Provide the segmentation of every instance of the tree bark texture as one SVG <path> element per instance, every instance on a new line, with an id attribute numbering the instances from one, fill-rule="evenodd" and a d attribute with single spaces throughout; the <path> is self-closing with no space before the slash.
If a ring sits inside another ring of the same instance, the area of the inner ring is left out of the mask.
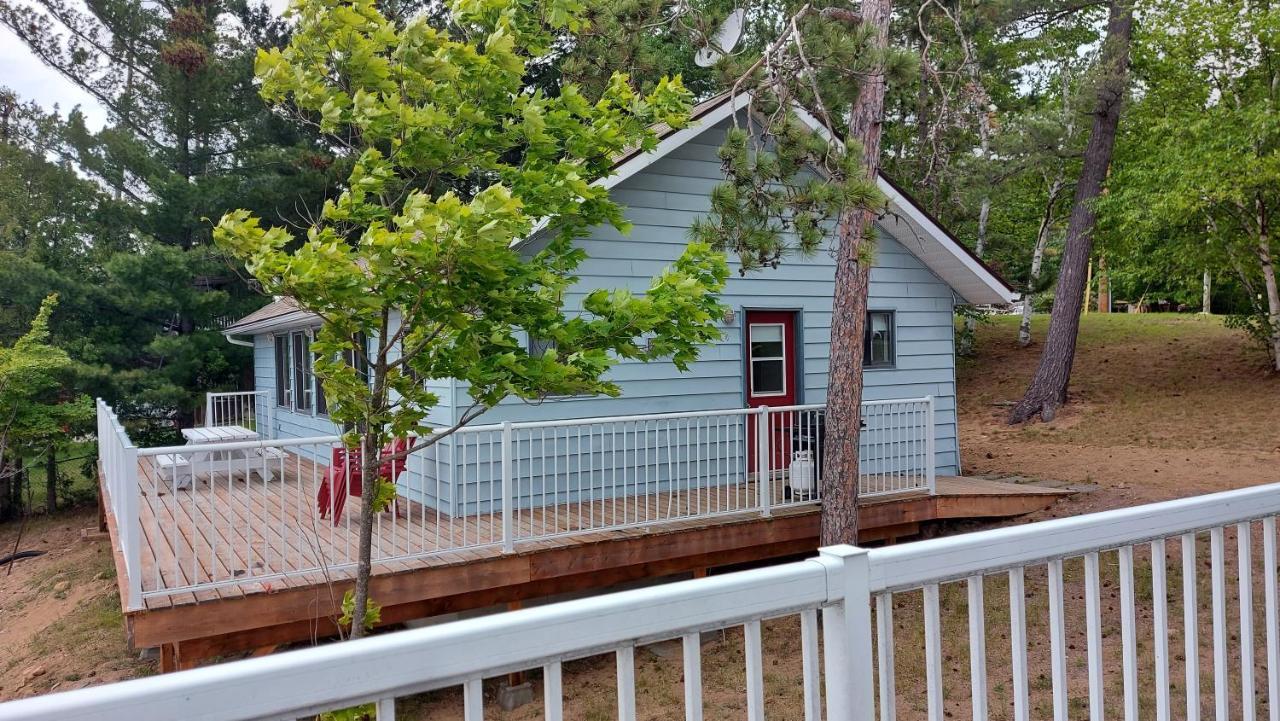
<path id="1" fill-rule="evenodd" d="M 1025 347 L 1031 343 L 1031 318 L 1034 311 L 1034 291 L 1039 281 L 1044 254 L 1050 234 L 1052 223 L 1053 209 L 1062 186 L 1062 181 L 1060 177 L 1054 181 L 1050 187 L 1044 213 L 1039 225 L 1030 268 L 1027 290 L 1023 295 L 1023 305 L 1018 338 L 1019 345 Z"/>
<path id="2" fill-rule="evenodd" d="M 859 208 L 843 212 L 839 220 L 829 366 L 828 393 L 822 486 L 823 499 L 820 538 L 822 545 L 856 544 L 858 538 L 859 434 L 863 385 L 863 342 L 865 330 L 870 264 L 863 241 L 875 220 L 871 211 Z M 878 73 L 867 76 L 852 110 L 849 138 L 860 141 L 864 149 L 864 161 L 867 177 L 874 182 L 878 179 L 885 85 L 885 75 Z M 887 48 L 891 0 L 863 0 L 862 20 L 873 28 L 879 45 Z"/>
<path id="3" fill-rule="evenodd" d="M 1101 193 L 1113 152 L 1120 113 L 1127 90 L 1129 57 L 1133 26 L 1133 0 L 1112 0 L 1107 31 L 1101 52 L 1101 65 L 1091 131 L 1083 156 L 1083 162 L 1068 223 L 1063 257 L 1055 294 L 1055 303 L 1038 368 L 1022 400 L 1012 409 L 1009 419 L 1010 424 L 1025 422 L 1038 414 L 1044 422 L 1051 420 L 1066 401 L 1085 292 L 1086 274 L 1092 252 L 1095 217 L 1093 202 Z"/>
<path id="4" fill-rule="evenodd" d="M 977 238 L 974 251 L 978 258 L 984 258 L 988 222 L 991 205 L 990 196 L 984 196 L 980 208 L 977 231 Z M 960 348 L 958 350 L 959 355 L 966 356 L 972 355 L 974 351 L 977 322 L 976 318 L 969 316 L 964 319 L 965 332 L 961 336 Z"/>
<path id="5" fill-rule="evenodd" d="M 1211 306 L 1212 273 L 1207 267 L 1203 272 L 1202 287 L 1202 308 L 1201 313 L 1208 314 L 1212 313 Z"/>
<path id="6" fill-rule="evenodd" d="M 1097 313 L 1111 313 L 1111 301 L 1109 283 L 1109 277 L 1104 255 L 1100 255 L 1098 262 L 1097 305 Z"/>
<path id="7" fill-rule="evenodd" d="M 1268 233 L 1264 231 L 1260 237 L 1257 251 L 1268 303 L 1268 317 L 1270 329 L 1270 350 L 1273 370 L 1280 372 L 1280 286 L 1278 286 Z"/>
<path id="8" fill-rule="evenodd" d="M 47 449 L 45 462 L 46 480 L 46 509 L 47 513 L 52 514 L 56 512 L 58 507 L 58 491 L 57 484 L 58 480 L 57 469 L 56 449 L 52 446 Z"/>

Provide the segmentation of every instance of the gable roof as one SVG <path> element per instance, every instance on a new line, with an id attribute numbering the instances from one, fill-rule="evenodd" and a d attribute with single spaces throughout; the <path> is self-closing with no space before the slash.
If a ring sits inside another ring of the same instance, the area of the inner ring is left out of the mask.
<path id="1" fill-rule="evenodd" d="M 889 200 L 890 214 L 879 221 L 897 240 L 905 245 L 931 270 L 967 302 L 973 304 L 1001 304 L 1013 302 L 1019 295 L 1002 277 L 962 243 L 901 186 L 880 172 L 877 185 Z M 701 103 L 692 108 L 688 125 L 678 130 L 662 123 L 654 127 L 659 143 L 653 150 L 646 152 L 637 147 L 625 151 L 616 158 L 610 175 L 595 181 L 594 185 L 611 189 L 687 143 L 714 125 L 746 107 L 750 99 L 748 94 L 734 95 L 726 92 Z M 291 298 L 281 298 L 246 316 L 224 329 L 224 335 L 244 334 L 284 327 L 314 323 L 317 317 L 299 307 Z M 796 114 L 815 131 L 826 136 L 828 131 L 817 119 L 802 111 Z"/>
<path id="2" fill-rule="evenodd" d="M 905 245 L 931 270 L 967 302 L 973 304 L 1001 304 L 1013 302 L 1020 295 L 1003 278 L 962 243 L 904 189 L 881 172 L 878 177 L 878 186 L 888 199 L 890 213 L 879 221 L 880 225 L 892 233 L 897 240 Z M 747 94 L 724 93 L 694 107 L 689 125 L 678 130 L 663 125 L 656 128 L 660 142 L 655 149 L 646 153 L 633 150 L 619 156 L 611 175 L 595 183 L 606 188 L 611 188 L 638 173 L 711 127 L 746 107 L 751 97 Z M 796 115 L 817 133 L 829 138 L 827 128 L 811 115 L 801 109 Z"/>

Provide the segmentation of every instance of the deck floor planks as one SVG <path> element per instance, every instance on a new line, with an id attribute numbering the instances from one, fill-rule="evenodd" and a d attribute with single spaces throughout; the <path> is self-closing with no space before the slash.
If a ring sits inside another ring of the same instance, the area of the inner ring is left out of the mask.
<path id="1" fill-rule="evenodd" d="M 317 516 L 314 493 L 323 474 L 321 464 L 290 454 L 271 467 L 278 477 L 268 484 L 255 474 L 248 482 L 223 480 L 196 487 L 204 497 L 185 502 L 155 493 L 159 482 L 152 463 L 146 462 L 140 474 L 148 492 L 144 495 L 143 580 L 145 591 L 156 591 L 155 570 L 167 587 L 232 578 L 237 564 L 246 570 L 242 583 L 226 583 L 216 589 L 147 598 L 148 609 L 247 595 L 282 588 L 307 586 L 354 577 L 353 568 L 333 568 L 356 561 L 361 498 L 351 496 L 338 526 Z M 665 531 L 736 522 L 754 505 L 758 490 L 754 481 L 727 488 L 698 482 L 666 489 L 661 495 L 615 498 L 599 496 L 575 503 L 563 501 L 551 507 L 521 508 L 514 519 L 518 553 L 646 535 L 657 529 Z M 501 557 L 501 514 L 452 517 L 429 508 L 404 504 L 404 510 L 383 514 L 375 528 L 375 573 L 390 573 Z M 938 477 L 939 493 L 969 496 L 1052 493 L 1061 491 L 968 478 Z M 776 514 L 811 513 L 814 506 L 785 501 L 783 481 L 771 483 Z M 305 567 L 309 570 L 263 581 L 257 577 Z M 907 492 L 871 502 L 894 501 L 922 494 Z M 377 555 L 407 555 L 431 554 L 415 558 L 379 559 Z M 686 518 L 692 512 L 723 514 L 714 518 Z M 172 575 L 175 557 L 179 562 L 180 579 Z M 320 558 L 329 558 L 329 569 L 318 568 Z M 633 524 L 618 528 L 602 527 L 607 523 Z M 196 565 L 185 562 L 195 552 Z M 205 578 L 188 577 L 193 570 Z"/>
<path id="2" fill-rule="evenodd" d="M 168 519 L 177 533 L 166 533 L 163 525 L 155 525 L 156 532 L 169 538 L 170 542 L 181 540 L 182 544 L 174 548 L 177 565 L 188 584 L 220 580 L 231 577 L 225 550 L 220 555 L 216 550 L 221 531 L 215 527 L 206 532 L 204 526 L 218 523 L 220 518 L 211 519 L 204 514 L 196 497 L 176 494 L 171 488 L 162 488 L 163 482 L 155 471 L 155 466 L 147 462 L 139 474 L 139 479 L 150 483 L 144 487 L 153 507 L 164 508 L 164 514 L 154 514 L 157 521 Z M 243 590 L 220 588 L 198 589 L 193 592 L 199 602 L 213 601 L 228 598 L 243 597 Z M 183 555 L 189 555 L 192 564 L 184 566 Z M 203 578 L 197 577 L 194 566 L 199 566 Z M 148 590 L 144 580 L 144 590 Z"/>
<path id="3" fill-rule="evenodd" d="M 140 508 L 140 521 L 144 538 L 160 539 L 159 548 L 148 545 L 142 548 L 142 566 L 144 570 L 142 585 L 144 592 L 156 588 L 154 571 L 158 570 L 167 587 L 193 585 L 195 579 L 183 562 L 183 556 L 194 558 L 195 553 L 181 529 L 182 523 L 174 512 L 172 504 L 163 500 L 153 476 L 149 475 L 152 468 L 151 464 L 140 461 L 139 481 L 143 484 Z M 219 600 L 219 594 L 209 589 L 203 589 L 188 594 L 195 603 Z M 149 599 L 148 605 L 160 605 L 165 599 Z M 148 565 L 148 555 L 153 573 L 144 572 Z"/>

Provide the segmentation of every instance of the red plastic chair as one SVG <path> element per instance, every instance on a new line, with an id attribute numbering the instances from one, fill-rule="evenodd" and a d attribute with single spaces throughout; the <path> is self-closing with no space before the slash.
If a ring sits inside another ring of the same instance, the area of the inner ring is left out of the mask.
<path id="1" fill-rule="evenodd" d="M 348 450 L 344 446 L 332 449 L 331 463 L 318 492 L 317 505 L 321 518 L 331 518 L 335 526 L 339 523 L 348 495 L 361 496 L 363 489 L 362 466 L 362 455 L 360 449 Z M 385 459 L 379 466 L 379 479 L 394 482 L 406 467 L 407 457 Z M 395 439 L 381 450 L 378 457 L 387 457 L 402 453 L 410 447 L 412 439 L 407 437 Z M 396 505 L 393 501 L 390 511 L 396 512 Z"/>

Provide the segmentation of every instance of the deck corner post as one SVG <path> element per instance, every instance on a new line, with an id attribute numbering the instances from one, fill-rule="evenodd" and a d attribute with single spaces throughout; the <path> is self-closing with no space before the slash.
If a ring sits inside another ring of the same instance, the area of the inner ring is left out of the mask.
<path id="1" fill-rule="evenodd" d="M 214 398 L 212 393 L 206 392 L 206 401 L 205 414 L 203 426 L 208 427 L 214 425 L 214 421 L 213 417 L 214 413 Z"/>
<path id="2" fill-rule="evenodd" d="M 772 493 L 771 483 L 772 475 L 769 436 L 769 406 L 760 406 L 758 412 L 756 438 L 756 461 L 758 500 L 762 517 L 771 517 Z"/>
<path id="3" fill-rule="evenodd" d="M 823 619 L 825 683 L 829 718 L 853 721 L 873 721 L 875 714 L 871 604 L 869 555 L 866 549 L 850 545 L 820 547 L 817 560 L 827 571 L 828 605 L 822 609 Z M 892 699 L 881 702 L 893 703 Z"/>
<path id="4" fill-rule="evenodd" d="M 129 442 L 123 449 L 122 469 L 123 475 L 123 516 L 116 519 L 120 537 L 123 541 L 126 571 L 128 575 L 128 596 L 126 602 L 128 610 L 137 610 L 142 608 L 142 575 L 140 542 L 142 533 L 140 511 L 140 496 L 141 492 L 138 474 L 138 448 Z"/>
<path id="5" fill-rule="evenodd" d="M 936 495 L 936 437 L 935 414 L 935 399 L 932 394 L 925 397 L 926 405 L 925 452 L 926 472 L 929 495 Z"/>
<path id="6" fill-rule="evenodd" d="M 502 533 L 503 550 L 505 554 L 514 552 L 513 496 L 513 429 L 511 421 L 507 420 L 502 423 L 501 454 Z"/>

